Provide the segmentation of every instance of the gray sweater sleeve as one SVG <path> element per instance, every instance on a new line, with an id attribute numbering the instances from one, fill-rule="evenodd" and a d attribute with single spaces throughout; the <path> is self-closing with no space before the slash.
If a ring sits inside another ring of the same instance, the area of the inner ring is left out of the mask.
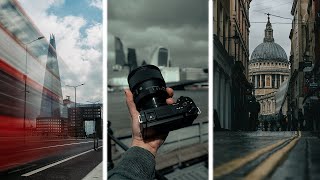
<path id="1" fill-rule="evenodd" d="M 134 147 L 129 148 L 124 154 L 121 160 L 115 167 L 115 168 L 108 172 L 108 179 L 111 180 L 120 180 L 124 179 L 137 180 L 152 180 L 154 176 L 155 170 L 155 159 L 152 153 L 142 148 L 134 146 Z"/>

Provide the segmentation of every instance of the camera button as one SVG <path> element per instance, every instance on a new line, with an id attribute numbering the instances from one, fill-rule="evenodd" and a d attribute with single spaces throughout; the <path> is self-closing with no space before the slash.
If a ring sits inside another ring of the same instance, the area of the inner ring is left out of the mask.
<path id="1" fill-rule="evenodd" d="M 156 118 L 155 113 L 153 112 L 149 112 L 151 113 L 147 113 L 146 117 L 148 121 L 153 120 L 157 119 Z"/>

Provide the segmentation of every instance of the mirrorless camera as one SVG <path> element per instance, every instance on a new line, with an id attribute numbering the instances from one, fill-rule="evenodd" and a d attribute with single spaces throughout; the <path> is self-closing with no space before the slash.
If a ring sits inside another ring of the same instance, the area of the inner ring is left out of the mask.
<path id="1" fill-rule="evenodd" d="M 139 67 L 131 72 L 128 77 L 128 81 L 130 89 L 133 94 L 136 107 L 140 114 L 139 119 L 141 130 L 143 138 L 147 138 L 155 132 L 159 133 L 163 132 L 163 133 L 182 128 L 188 126 L 190 126 L 200 113 L 200 111 L 191 98 L 182 96 L 177 99 L 176 103 L 169 105 L 165 102 L 168 97 L 168 94 L 166 90 L 166 84 L 159 68 L 153 65 L 145 65 L 140 67 Z"/>

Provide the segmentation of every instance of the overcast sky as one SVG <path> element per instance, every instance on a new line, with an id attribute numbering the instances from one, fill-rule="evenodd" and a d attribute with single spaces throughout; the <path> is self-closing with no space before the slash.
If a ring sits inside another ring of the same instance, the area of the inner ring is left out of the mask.
<path id="1" fill-rule="evenodd" d="M 110 71 L 115 60 L 114 49 L 114 35 L 121 39 L 125 49 L 129 48 L 136 48 L 138 62 L 140 65 L 143 59 L 150 61 L 151 52 L 159 45 L 170 48 L 172 62 L 172 66 L 187 67 L 197 67 L 206 68 L 208 63 L 208 0 L 125 0 L 108 0 L 108 70 Z"/>
<path id="2" fill-rule="evenodd" d="M 266 26 L 267 20 L 267 15 L 264 13 L 269 13 L 275 15 L 270 17 L 270 21 L 272 25 L 274 32 L 274 38 L 276 43 L 283 47 L 286 52 L 288 58 L 290 55 L 290 43 L 289 34 L 292 26 L 291 25 L 292 20 L 291 11 L 292 4 L 293 0 L 252 0 L 250 7 L 250 21 L 251 23 L 249 40 L 250 40 L 249 50 L 251 55 L 255 47 L 256 47 L 263 42 L 264 35 L 264 31 Z M 283 18 L 276 17 L 275 16 L 281 16 Z M 287 23 L 285 24 L 278 24 L 280 23 Z M 289 19 L 283 19 L 285 18 L 291 18 Z"/>
<path id="3" fill-rule="evenodd" d="M 18 0 L 24 10 L 48 41 L 50 34 L 54 34 L 56 39 L 56 45 L 59 62 L 62 90 L 64 99 L 68 94 L 74 102 L 74 89 L 64 85 L 77 85 L 85 82 L 84 86 L 77 88 L 77 102 L 84 103 L 87 101 L 95 101 L 100 100 L 102 103 L 102 28 L 102 0 L 22 0 Z M 61 72 L 62 66 L 67 66 L 69 72 Z"/>

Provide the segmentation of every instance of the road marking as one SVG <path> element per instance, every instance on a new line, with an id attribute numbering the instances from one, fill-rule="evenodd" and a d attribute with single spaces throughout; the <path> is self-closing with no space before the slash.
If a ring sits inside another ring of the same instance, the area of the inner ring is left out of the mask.
<path id="1" fill-rule="evenodd" d="M 95 141 L 89 141 L 85 142 L 73 143 L 65 144 L 57 145 L 42 147 L 36 148 L 23 150 L 23 152 L 28 151 L 38 150 L 45 149 L 53 148 L 58 147 L 67 146 L 81 144 L 89 143 L 93 143 Z"/>
<path id="2" fill-rule="evenodd" d="M 21 168 L 8 172 L 8 174 L 16 173 L 17 172 L 28 169 L 29 168 L 31 168 L 37 165 L 33 164 L 30 164 L 32 165 L 29 165 L 25 167 Z"/>
<path id="3" fill-rule="evenodd" d="M 85 154 L 90 152 L 95 150 L 93 149 L 86 151 L 76 155 L 70 157 L 59 161 L 45 166 L 40 168 L 24 174 L 20 176 L 22 176 L 27 177 L 42 171 L 55 166 L 62 163 L 70 160 Z M 97 147 L 99 148 L 103 147 L 101 146 Z"/>
<path id="4" fill-rule="evenodd" d="M 286 138 L 288 139 L 280 140 L 275 143 L 260 149 L 249 154 L 244 156 L 244 157 L 237 158 L 219 166 L 216 168 L 214 168 L 214 178 L 218 178 L 219 177 L 230 173 L 238 169 L 244 165 L 256 159 L 262 155 L 268 152 L 281 145 L 292 138 Z"/>
<path id="5" fill-rule="evenodd" d="M 292 141 L 282 148 L 273 154 L 264 161 L 257 167 L 244 178 L 244 180 L 250 180 L 254 179 L 256 180 L 265 179 L 277 166 L 286 156 L 289 151 L 296 145 L 299 140 L 301 136 L 301 132 L 299 130 L 298 136 L 295 137 Z"/>

